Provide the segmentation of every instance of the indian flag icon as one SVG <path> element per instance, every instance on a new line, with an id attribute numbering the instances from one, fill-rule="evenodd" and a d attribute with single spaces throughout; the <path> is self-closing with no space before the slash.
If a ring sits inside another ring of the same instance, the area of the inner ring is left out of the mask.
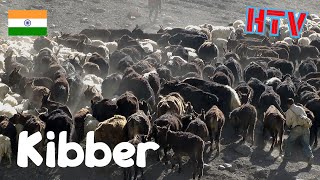
<path id="1" fill-rule="evenodd" d="M 11 36 L 46 36 L 47 34 L 47 10 L 8 10 L 8 35 Z"/>

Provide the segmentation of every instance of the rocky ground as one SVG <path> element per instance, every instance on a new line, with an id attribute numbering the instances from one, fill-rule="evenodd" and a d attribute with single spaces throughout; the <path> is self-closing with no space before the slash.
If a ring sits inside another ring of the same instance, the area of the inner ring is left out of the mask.
<path id="1" fill-rule="evenodd" d="M 148 21 L 147 0 L 132 0 L 130 1 L 112 0 L 0 0 L 0 38 L 7 38 L 7 9 L 46 9 L 49 11 L 48 16 L 49 35 L 55 31 L 70 32 L 78 33 L 85 28 L 91 27 L 104 28 L 126 28 L 133 29 L 137 24 L 147 31 L 154 32 L 159 29 L 159 25 L 177 27 L 184 27 L 189 24 L 196 25 L 206 23 L 210 23 L 216 25 L 226 25 L 237 19 L 245 20 L 245 9 L 247 5 L 263 7 L 290 9 L 298 11 L 303 10 L 312 13 L 319 13 L 319 1 L 295 0 L 259 1 L 237 0 L 165 0 L 162 12 L 158 20 L 154 24 Z M 312 167 L 308 168 L 299 145 L 296 146 L 297 151 L 289 162 L 285 162 L 278 156 L 280 152 L 276 148 L 272 154 L 268 153 L 271 144 L 264 146 L 256 146 L 240 145 L 229 139 L 222 139 L 222 150 L 220 156 L 216 157 L 212 154 L 206 156 L 206 162 L 209 166 L 205 171 L 203 179 L 306 179 L 320 179 L 320 152 L 319 147 L 314 149 L 315 160 Z M 36 180 L 53 179 L 77 179 L 81 180 L 94 179 L 122 179 L 122 170 L 113 164 L 103 168 L 88 168 L 83 165 L 76 168 L 46 168 L 45 165 L 38 167 L 31 164 L 29 168 L 19 168 L 16 164 L 16 159 L 14 159 L 14 166 L 6 169 L 3 163 L 0 167 L 0 179 L 10 180 L 13 179 L 32 179 Z M 157 162 L 151 156 L 145 173 L 146 179 L 157 179 L 180 180 L 190 179 L 192 170 L 190 164 L 184 164 L 181 175 L 174 170 L 170 170 L 170 165 L 166 165 Z M 257 142 L 262 142 L 257 133 Z M 228 133 L 225 131 L 223 137 L 226 137 Z M 132 14 L 134 18 L 127 16 Z"/>

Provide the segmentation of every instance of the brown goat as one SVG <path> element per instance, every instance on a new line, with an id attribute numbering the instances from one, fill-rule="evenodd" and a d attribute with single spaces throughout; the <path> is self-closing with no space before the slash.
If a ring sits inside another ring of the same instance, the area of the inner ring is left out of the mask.
<path id="1" fill-rule="evenodd" d="M 51 89 L 50 88 L 51 96 L 52 100 L 53 100 L 60 103 L 65 104 L 67 103 L 69 96 L 69 84 L 66 77 L 66 74 L 62 72 L 56 72 L 55 74 L 54 83 Z"/>
<path id="2" fill-rule="evenodd" d="M 185 113 L 185 107 L 184 100 L 180 94 L 175 92 L 174 92 L 172 93 L 171 93 L 161 99 L 157 106 L 157 117 L 159 117 L 164 114 L 169 112 L 171 113 L 175 113 L 179 115 L 181 115 Z"/>
<path id="3" fill-rule="evenodd" d="M 254 142 L 254 135 L 255 127 L 257 119 L 257 111 L 255 107 L 250 104 L 245 104 L 235 109 L 230 113 L 230 117 L 229 118 L 231 123 L 235 129 L 235 132 L 242 132 L 242 142 L 246 142 L 245 141 L 249 132 L 252 136 L 252 145 L 250 146 L 253 146 Z"/>
<path id="4" fill-rule="evenodd" d="M 223 113 L 217 106 L 214 106 L 210 109 L 209 109 L 205 115 L 205 122 L 208 128 L 209 132 L 210 139 L 211 143 L 210 150 L 212 151 L 213 149 L 212 144 L 213 146 L 213 141 L 215 141 L 217 152 L 217 154 L 220 153 L 220 144 L 222 128 L 223 128 L 225 121 L 225 117 Z"/>
<path id="5" fill-rule="evenodd" d="M 192 163 L 194 168 L 193 171 L 193 179 L 195 179 L 197 173 L 198 175 L 199 180 L 203 174 L 204 163 L 203 159 L 203 155 L 205 146 L 205 142 L 198 136 L 188 132 L 175 132 L 170 130 L 170 124 L 169 126 L 163 127 L 157 127 L 157 136 L 161 144 L 165 144 L 172 148 L 172 149 L 174 153 L 174 157 L 171 159 L 177 159 L 179 167 L 178 171 L 180 174 L 181 170 L 181 167 L 182 163 L 181 158 L 185 155 L 189 156 L 190 160 Z M 173 169 L 176 163 L 172 161 L 171 160 L 172 166 Z"/>
<path id="6" fill-rule="evenodd" d="M 274 148 L 274 147 L 278 141 L 277 140 L 279 135 L 280 142 L 279 140 L 280 151 L 280 155 L 281 154 L 283 150 L 282 146 L 284 130 L 285 118 L 280 112 L 274 105 L 271 105 L 264 114 L 264 121 L 263 119 L 264 125 L 263 129 L 263 133 L 264 135 L 266 131 L 269 131 L 273 139 L 272 144 L 270 150 L 271 153 Z"/>

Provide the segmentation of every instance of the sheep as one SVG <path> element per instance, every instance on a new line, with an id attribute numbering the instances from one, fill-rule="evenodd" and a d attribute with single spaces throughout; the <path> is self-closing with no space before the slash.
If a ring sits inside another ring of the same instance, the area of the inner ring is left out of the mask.
<path id="1" fill-rule="evenodd" d="M 140 171 L 141 175 L 141 179 L 144 179 L 144 175 L 143 168 L 139 167 L 136 165 L 135 165 L 132 167 L 124 168 L 123 171 L 124 176 L 124 180 L 131 180 L 132 178 L 132 169 L 134 172 L 134 178 L 132 179 L 136 180 L 137 179 L 138 171 Z M 139 143 L 145 143 L 147 141 L 147 137 L 144 135 L 139 134 L 135 136 L 133 136 L 135 137 L 127 142 L 131 143 L 136 149 Z M 136 152 L 133 156 L 133 160 L 136 161 Z"/>
<path id="2" fill-rule="evenodd" d="M 307 37 L 302 37 L 298 39 L 298 45 L 301 46 L 306 46 L 310 44 L 311 42 L 309 38 Z"/>
<path id="3" fill-rule="evenodd" d="M 9 93 L 10 91 L 11 93 L 11 90 L 9 86 L 3 83 L 0 83 L 0 98 L 2 101 L 5 97 L 5 95 Z"/>
<path id="4" fill-rule="evenodd" d="M 177 159 L 179 167 L 178 172 L 181 173 L 181 166 L 182 164 L 181 159 L 183 155 L 185 155 L 189 156 L 194 168 L 193 171 L 193 179 L 195 179 L 197 173 L 198 175 L 199 180 L 203 174 L 204 163 L 203 159 L 203 155 L 205 146 L 205 142 L 198 136 L 188 132 L 175 132 L 170 130 L 170 125 L 163 127 L 156 127 L 156 132 L 157 140 L 158 138 L 161 143 L 159 144 L 166 146 L 170 146 L 174 152 L 174 156 L 171 161 L 173 169 L 176 163 L 172 160 Z"/>
<path id="5" fill-rule="evenodd" d="M 179 93 L 173 92 L 164 97 L 160 96 L 161 100 L 159 102 L 157 106 L 157 117 L 159 117 L 164 114 L 166 113 L 170 113 L 174 114 L 175 113 L 179 115 L 181 115 L 185 113 L 185 108 L 186 108 L 184 103 L 185 103 L 183 98 Z"/>
<path id="6" fill-rule="evenodd" d="M 120 95 L 120 96 L 117 100 L 116 104 L 118 109 L 117 112 L 118 115 L 121 115 L 127 118 L 133 114 L 137 112 L 138 112 L 139 108 L 139 101 L 137 97 L 131 92 L 125 92 L 124 94 Z M 132 136 L 131 138 L 133 138 Z"/>
<path id="7" fill-rule="evenodd" d="M 290 37 L 286 37 L 282 40 L 285 42 L 289 44 L 289 45 L 293 45 L 293 39 Z"/>
<path id="8" fill-rule="evenodd" d="M 1 102 L 0 107 L 0 114 L 3 115 L 8 116 L 6 117 L 10 118 L 15 114 L 17 113 L 16 109 L 10 105 L 8 104 L 4 104 L 4 106 Z"/>
<path id="9" fill-rule="evenodd" d="M 197 119 L 191 121 L 187 127 L 185 131 L 185 132 L 189 132 L 194 134 L 198 136 L 204 141 L 206 142 L 208 140 L 209 136 L 209 131 L 205 122 L 199 118 L 195 118 Z"/>
<path id="10" fill-rule="evenodd" d="M 223 113 L 217 106 L 214 106 L 211 108 L 206 112 L 204 121 L 209 131 L 210 140 L 211 142 L 210 151 L 214 150 L 213 149 L 212 144 L 213 146 L 213 141 L 215 141 L 217 152 L 217 156 L 220 152 L 220 144 L 222 128 L 223 128 L 225 121 L 225 117 Z"/>
<path id="11" fill-rule="evenodd" d="M 216 45 L 221 53 L 218 55 L 223 56 L 223 53 L 222 52 L 227 49 L 227 45 L 228 41 L 229 40 L 221 38 L 217 38 L 213 40 L 213 43 L 216 44 Z"/>
<path id="12" fill-rule="evenodd" d="M 89 109 L 85 108 L 82 108 L 75 114 L 73 122 L 74 122 L 74 129 L 72 129 L 71 134 L 72 142 L 76 142 L 78 143 L 82 141 L 86 135 L 84 132 L 85 120 L 87 114 L 89 114 Z"/>
<path id="13" fill-rule="evenodd" d="M 239 28 L 239 26 L 244 24 L 245 23 L 241 20 L 237 20 L 235 21 L 234 21 L 232 25 L 235 29 Z"/>
<path id="14" fill-rule="evenodd" d="M 99 40 L 91 40 L 91 45 L 98 47 L 99 46 L 105 46 L 105 43 L 103 41 Z"/>
<path id="15" fill-rule="evenodd" d="M 95 88 L 99 91 L 97 92 L 102 92 L 101 87 L 102 81 L 103 83 L 103 79 L 93 74 L 87 74 L 89 75 L 85 75 L 82 80 L 85 87 L 90 86 L 95 86 Z"/>
<path id="16" fill-rule="evenodd" d="M 228 39 L 231 31 L 235 31 L 235 28 L 233 27 L 216 26 L 215 26 L 213 26 L 213 28 L 211 32 L 211 41 L 212 41 L 217 38 L 219 38 Z"/>
<path id="17" fill-rule="evenodd" d="M 316 40 L 320 40 L 320 33 L 314 33 L 310 35 L 309 36 L 310 41 Z"/>
<path id="18" fill-rule="evenodd" d="M 126 118 L 124 116 L 118 115 L 114 115 L 113 117 L 104 121 L 100 123 L 99 124 L 94 133 L 95 141 L 96 142 L 103 142 L 105 143 L 112 149 L 118 144 L 125 141 L 126 140 L 124 128 L 127 122 Z"/>
<path id="19" fill-rule="evenodd" d="M 146 135 L 147 139 L 150 139 L 151 137 L 151 124 L 150 120 L 151 118 L 146 115 L 143 111 L 139 110 L 139 111 L 131 115 L 128 119 L 125 129 L 127 135 L 127 139 L 129 140 L 134 138 L 136 135 L 140 134 L 142 135 Z"/>
<path id="20" fill-rule="evenodd" d="M 104 45 L 109 49 L 109 53 L 111 54 L 115 51 L 116 51 L 118 47 L 118 43 L 116 42 L 106 42 Z"/>
<path id="21" fill-rule="evenodd" d="M 169 149 L 169 147 L 164 144 L 161 147 L 161 143 L 158 138 L 156 133 L 157 133 L 156 127 L 163 127 L 169 125 L 170 125 L 170 130 L 175 131 L 179 131 L 181 130 L 183 125 L 179 118 L 176 114 L 165 114 L 161 116 L 154 121 L 153 120 L 152 136 L 154 137 L 155 141 L 155 142 L 160 144 L 161 149 L 158 150 L 158 160 L 160 160 L 160 152 L 162 148 L 164 151 L 164 156 L 165 162 L 167 157 L 167 152 Z"/>
<path id="22" fill-rule="evenodd" d="M 13 97 L 12 96 L 7 94 L 4 100 L 3 99 L 3 104 L 7 104 L 13 107 L 18 105 L 18 101 Z"/>
<path id="23" fill-rule="evenodd" d="M 11 155 L 12 155 L 11 144 L 10 138 L 1 134 L 0 135 L 0 164 L 1 162 L 3 157 L 5 156 L 7 157 L 9 161 L 9 165 L 7 165 L 7 168 L 10 168 L 12 164 Z"/>
<path id="24" fill-rule="evenodd" d="M 280 112 L 274 105 L 271 105 L 264 114 L 264 118 L 263 120 L 264 124 L 263 129 L 263 135 L 268 130 L 270 133 L 273 139 L 272 145 L 271 146 L 270 151 L 271 153 L 274 148 L 274 147 L 278 141 L 277 140 L 279 135 L 280 141 L 279 140 L 280 150 L 280 154 L 281 154 L 283 150 L 282 147 L 282 142 L 284 131 L 285 118 Z"/>
<path id="25" fill-rule="evenodd" d="M 212 61 L 213 61 L 215 57 L 219 57 L 219 50 L 217 46 L 212 42 L 204 42 L 199 48 L 197 52 L 198 52 L 199 59 L 200 57 L 206 64 L 210 64 L 211 62 Z"/>

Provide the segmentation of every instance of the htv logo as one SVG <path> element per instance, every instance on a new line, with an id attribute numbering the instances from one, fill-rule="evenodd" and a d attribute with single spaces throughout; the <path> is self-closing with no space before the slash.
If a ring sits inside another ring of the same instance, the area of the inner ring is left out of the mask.
<path id="1" fill-rule="evenodd" d="M 306 18 L 308 14 L 307 12 L 301 12 L 296 15 L 294 11 L 288 10 L 280 10 L 264 8 L 248 7 L 247 6 L 246 15 L 246 22 L 245 33 L 248 34 L 265 34 L 265 25 L 266 17 L 269 17 L 271 21 L 270 22 L 270 36 L 278 36 L 279 34 L 280 19 L 287 19 L 290 33 L 291 38 L 299 38 L 302 31 L 303 25 L 305 24 Z M 254 27 L 256 27 L 256 31 L 254 31 Z"/>

